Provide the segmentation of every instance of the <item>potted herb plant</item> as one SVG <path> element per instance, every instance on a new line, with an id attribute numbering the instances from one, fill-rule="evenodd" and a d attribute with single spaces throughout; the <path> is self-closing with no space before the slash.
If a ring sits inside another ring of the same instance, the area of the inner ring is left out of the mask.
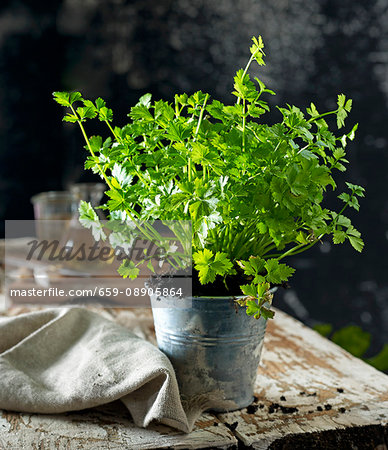
<path id="1" fill-rule="evenodd" d="M 345 171 L 347 142 L 354 139 L 357 124 L 350 132 L 338 135 L 331 130 L 333 118 L 337 129 L 342 129 L 353 102 L 340 93 L 335 111 L 320 113 L 312 102 L 305 112 L 295 106 L 278 107 L 279 122 L 271 125 L 265 122 L 264 116 L 270 110 L 264 96 L 275 94 L 258 78 L 250 79 L 249 70 L 253 61 L 264 66 L 264 46 L 261 37 L 253 39 L 250 58 L 245 68 L 238 71 L 234 79 L 235 104 L 226 105 L 202 92 L 175 95 L 173 102 L 152 99 L 150 94 L 145 94 L 129 112 L 129 123 L 122 127 L 114 127 L 112 111 L 100 97 L 93 102 L 82 98 L 79 92 L 54 92 L 55 101 L 69 109 L 63 121 L 79 123 L 89 152 L 85 167 L 99 174 L 108 186 L 106 208 L 112 218 L 120 217 L 138 221 L 153 220 L 190 220 L 192 225 L 193 294 L 190 308 L 153 308 L 159 347 L 169 355 L 176 369 L 183 395 L 190 396 L 215 394 L 211 406 L 225 411 L 246 406 L 252 401 L 252 387 L 260 355 L 266 320 L 273 317 L 271 288 L 286 283 L 295 271 L 282 260 L 307 250 L 329 235 L 336 245 L 347 241 L 359 252 L 364 244 L 359 233 L 344 214 L 346 208 L 359 209 L 358 197 L 363 197 L 364 188 L 347 182 L 348 191 L 337 196 L 343 203 L 339 211 L 330 210 L 323 206 L 326 189 L 337 190 L 334 173 Z M 111 136 L 104 140 L 99 136 L 88 137 L 83 122 L 96 118 L 106 123 Z M 81 219 L 88 225 L 99 221 L 90 205 L 81 203 Z M 133 261 L 124 261 L 119 270 L 121 276 L 135 278 L 139 269 Z"/>

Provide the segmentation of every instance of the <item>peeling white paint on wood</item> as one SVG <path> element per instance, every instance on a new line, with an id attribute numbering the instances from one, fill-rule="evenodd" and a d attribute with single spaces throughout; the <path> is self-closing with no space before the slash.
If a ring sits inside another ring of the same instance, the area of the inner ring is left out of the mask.
<path id="1" fill-rule="evenodd" d="M 0 449 L 14 449 L 29 448 L 69 450 L 80 449 L 128 449 L 181 448 L 228 448 L 237 444 L 237 440 L 229 430 L 212 415 L 204 414 L 198 422 L 196 429 L 191 434 L 184 434 L 165 426 L 159 425 L 153 425 L 146 430 L 136 427 L 130 418 L 127 410 L 120 401 L 91 410 L 57 415 L 20 414 L 3 411 L 0 415 Z M 216 421 L 219 426 L 213 426 Z"/>
<path id="2" fill-rule="evenodd" d="M 388 426 L 388 376 L 354 357 L 336 345 L 282 312 L 277 311 L 275 319 L 268 324 L 262 358 L 255 385 L 256 402 L 249 408 L 241 411 L 219 415 L 220 421 L 236 424 L 235 434 L 245 445 L 260 449 L 266 449 L 273 442 L 286 436 L 330 430 L 337 430 L 360 426 L 376 425 Z"/>
<path id="3" fill-rule="evenodd" d="M 227 414 L 204 414 L 197 422 L 195 430 L 187 435 L 164 426 L 154 425 L 145 430 L 137 427 L 133 424 L 125 407 L 119 402 L 86 411 L 55 415 L 20 414 L 0 411 L 0 449 L 28 448 L 37 449 L 97 449 L 207 448 L 229 448 L 238 444 L 237 438 L 246 445 L 259 449 L 266 449 L 276 441 L 295 436 L 311 436 L 310 433 L 332 430 L 339 433 L 359 426 L 374 425 L 388 428 L 388 376 L 374 369 L 285 314 L 277 310 L 275 319 L 269 322 L 255 388 L 256 401 L 248 408 Z M 155 343 L 151 311 L 143 309 L 127 310 L 107 309 L 99 313 L 135 331 L 140 336 Z M 11 310 L 8 314 L 13 315 L 28 311 L 25 307 Z"/>

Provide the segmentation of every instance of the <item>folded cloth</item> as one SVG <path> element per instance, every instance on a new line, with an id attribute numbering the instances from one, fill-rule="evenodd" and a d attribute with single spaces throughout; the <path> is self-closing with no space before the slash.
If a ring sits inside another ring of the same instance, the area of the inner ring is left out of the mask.
<path id="1" fill-rule="evenodd" d="M 181 402 L 175 374 L 169 359 L 152 344 L 138 337 L 125 328 L 93 312 L 80 308 L 59 308 L 39 311 L 8 318 L 0 318 L 0 409 L 33 413 L 61 413 L 67 411 L 81 410 L 121 399 L 130 412 L 136 425 L 146 427 L 153 420 L 173 427 L 185 432 L 191 432 L 194 423 L 206 406 L 200 402 L 189 407 L 185 413 Z"/>

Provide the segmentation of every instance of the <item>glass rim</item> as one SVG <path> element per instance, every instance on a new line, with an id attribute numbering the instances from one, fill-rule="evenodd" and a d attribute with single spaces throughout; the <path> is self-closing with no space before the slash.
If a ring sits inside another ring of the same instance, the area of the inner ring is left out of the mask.
<path id="1" fill-rule="evenodd" d="M 41 192 L 31 197 L 30 201 L 34 204 L 41 200 L 48 201 L 56 201 L 73 200 L 73 197 L 70 191 L 48 191 L 46 192 Z"/>

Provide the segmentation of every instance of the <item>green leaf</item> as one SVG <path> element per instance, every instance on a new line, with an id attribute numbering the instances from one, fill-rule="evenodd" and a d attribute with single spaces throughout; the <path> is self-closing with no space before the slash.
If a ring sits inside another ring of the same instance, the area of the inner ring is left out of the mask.
<path id="1" fill-rule="evenodd" d="M 313 153 L 312 152 L 305 149 L 305 150 L 300 151 L 299 154 L 302 157 L 308 160 L 314 160 L 319 158 Z"/>
<path id="2" fill-rule="evenodd" d="M 77 108 L 77 112 L 82 109 L 82 115 L 80 114 L 81 119 L 91 119 L 97 116 L 97 112 L 96 108 L 92 105 L 84 108 Z"/>
<path id="3" fill-rule="evenodd" d="M 338 97 L 337 103 L 338 107 L 337 114 L 337 126 L 339 129 L 343 127 L 344 126 L 344 122 L 347 116 L 348 116 L 348 112 L 351 110 L 352 102 L 351 100 L 346 101 L 346 98 L 344 94 L 339 94 Z"/>
<path id="4" fill-rule="evenodd" d="M 70 102 L 70 93 L 66 92 L 53 92 L 54 101 L 63 106 L 70 107 L 71 103 Z"/>
<path id="5" fill-rule="evenodd" d="M 120 192 L 116 190 L 108 190 L 106 193 L 110 199 L 108 202 L 108 206 L 111 210 L 115 210 L 119 209 L 124 206 L 124 198 L 121 192 Z"/>
<path id="6" fill-rule="evenodd" d="M 101 98 L 100 97 L 96 99 L 95 104 L 98 111 L 102 110 L 100 109 L 102 108 L 106 106 L 106 105 L 105 101 Z"/>
<path id="7" fill-rule="evenodd" d="M 218 276 L 219 275 L 224 275 L 228 272 L 229 272 L 233 265 L 229 259 L 228 258 L 226 253 L 221 252 L 217 252 L 215 255 L 214 260 L 212 264 L 212 269 L 216 271 Z"/>
<path id="8" fill-rule="evenodd" d="M 309 115 L 314 118 L 315 117 L 319 116 L 318 109 L 317 111 L 316 107 L 314 103 L 311 103 L 310 106 L 311 107 L 306 109 L 306 110 Z"/>
<path id="9" fill-rule="evenodd" d="M 237 261 L 238 265 L 243 269 L 245 274 L 248 276 L 254 276 L 263 272 L 265 264 L 265 262 L 262 258 L 258 257 L 251 256 L 248 261 Z"/>
<path id="10" fill-rule="evenodd" d="M 61 105 L 66 107 L 70 107 L 74 102 L 82 100 L 82 96 L 80 92 L 70 92 L 72 93 L 66 92 L 53 92 L 54 101 L 55 101 Z"/>
<path id="11" fill-rule="evenodd" d="M 190 128 L 186 128 L 182 125 L 178 123 L 170 122 L 167 129 L 166 137 L 172 141 L 179 141 L 184 142 L 191 134 L 191 126 Z"/>
<path id="12" fill-rule="evenodd" d="M 247 300 L 246 303 L 246 312 L 248 316 L 251 316 L 257 314 L 259 310 L 259 307 L 257 303 L 253 300 Z"/>
<path id="13" fill-rule="evenodd" d="M 92 136 L 91 138 L 90 136 L 89 142 L 94 153 L 96 153 L 100 152 L 102 145 L 102 137 L 100 136 Z"/>
<path id="14" fill-rule="evenodd" d="M 116 162 L 112 170 L 112 176 L 117 180 L 119 184 L 119 189 L 120 187 L 122 188 L 127 186 L 130 185 L 133 179 L 133 176 L 127 172 L 126 168 Z"/>
<path id="15" fill-rule="evenodd" d="M 257 286 L 254 284 L 249 284 L 245 285 L 239 286 L 244 295 L 248 296 L 249 297 L 253 297 L 257 298 L 258 295 L 257 290 Z"/>
<path id="16" fill-rule="evenodd" d="M 82 96 L 80 92 L 71 92 L 70 95 L 70 103 L 72 104 L 77 101 L 81 101 L 82 100 Z"/>
<path id="17" fill-rule="evenodd" d="M 333 234 L 333 243 L 336 244 L 340 244 L 344 242 L 347 237 L 346 233 L 344 231 L 336 230 Z"/>
<path id="18" fill-rule="evenodd" d="M 65 122 L 68 122 L 73 123 L 77 122 L 78 118 L 78 117 L 72 114 L 69 113 L 65 115 L 62 120 Z"/>
<path id="19" fill-rule="evenodd" d="M 340 94 L 338 95 L 337 104 L 339 108 L 343 108 L 345 104 L 345 101 L 346 99 L 344 94 Z"/>
<path id="20" fill-rule="evenodd" d="M 192 161 L 197 164 L 202 164 L 206 157 L 210 152 L 209 148 L 202 144 L 198 142 L 195 142 L 192 144 L 193 148 L 191 155 Z"/>
<path id="21" fill-rule="evenodd" d="M 145 105 L 141 104 L 140 104 L 131 108 L 131 113 L 130 111 L 129 116 L 134 120 L 142 120 L 146 122 L 153 122 L 154 118 L 149 110 Z"/>
<path id="22" fill-rule="evenodd" d="M 82 200 L 81 199 L 79 207 L 80 221 L 81 225 L 88 229 L 91 229 L 93 237 L 94 237 L 95 241 L 104 240 L 107 238 L 103 230 L 103 227 L 99 219 L 97 214 L 94 210 L 90 203 Z"/>
<path id="23" fill-rule="evenodd" d="M 151 260 L 149 260 L 147 264 L 147 268 L 153 273 L 155 273 L 155 269 L 154 268 Z"/>
<path id="24" fill-rule="evenodd" d="M 117 270 L 120 275 L 124 278 L 129 278 L 132 280 L 136 279 L 140 271 L 135 265 L 133 261 L 126 260 L 125 259 Z"/>
<path id="25" fill-rule="evenodd" d="M 151 105 L 152 94 L 148 93 L 140 97 L 138 105 L 139 104 L 145 106 L 147 108 L 149 108 Z"/>
<path id="26" fill-rule="evenodd" d="M 216 274 L 211 270 L 210 266 L 214 255 L 212 251 L 205 248 L 201 251 L 199 251 L 193 254 L 194 266 L 199 273 L 199 279 L 202 284 L 206 284 L 206 283 L 214 281 Z"/>
<path id="27" fill-rule="evenodd" d="M 344 109 L 348 112 L 350 112 L 352 107 L 352 100 L 350 99 L 348 100 L 347 100 L 344 106 Z"/>
<path id="28" fill-rule="evenodd" d="M 341 193 L 338 197 L 340 199 L 345 203 L 348 203 L 350 200 L 351 196 L 349 194 L 345 193 Z"/>
<path id="29" fill-rule="evenodd" d="M 288 280 L 291 275 L 296 271 L 290 267 L 285 264 L 281 264 L 277 259 L 270 259 L 265 262 L 265 266 L 267 273 L 266 279 L 271 283 L 275 284 L 279 284 L 283 282 Z"/>
<path id="30" fill-rule="evenodd" d="M 199 251 L 193 254 L 194 265 L 195 269 L 199 272 L 199 279 L 202 284 L 206 284 L 214 281 L 216 276 L 219 275 L 223 276 L 224 275 L 231 270 L 233 266 L 226 254 L 222 252 L 218 252 L 215 254 L 211 251 L 205 248 L 201 251 Z"/>
<path id="31" fill-rule="evenodd" d="M 259 65 L 265 65 L 265 64 L 263 60 L 263 55 L 265 55 L 263 51 L 264 46 L 261 35 L 257 38 L 252 36 L 253 45 L 250 47 L 250 51 L 252 55 L 256 61 Z"/>
<path id="32" fill-rule="evenodd" d="M 274 311 L 262 306 L 260 309 L 260 316 L 264 318 L 266 320 L 271 319 L 274 317 L 275 313 Z M 259 318 L 258 316 L 257 318 Z"/>
<path id="33" fill-rule="evenodd" d="M 264 109 L 253 104 L 249 104 L 248 107 L 247 113 L 248 111 L 248 113 L 251 117 L 258 118 L 266 112 L 265 109 Z"/>
<path id="34" fill-rule="evenodd" d="M 359 237 L 357 237 L 350 235 L 348 237 L 351 244 L 354 249 L 359 252 L 363 252 L 362 251 L 364 247 L 364 243 L 363 240 Z"/>
<path id="35" fill-rule="evenodd" d="M 235 91 L 231 93 L 240 98 L 245 99 L 249 101 L 254 101 L 258 98 L 259 94 L 256 89 L 255 85 L 250 79 L 249 74 L 245 73 L 241 68 L 236 74 L 234 78 L 234 87 Z M 224 112 L 228 112 L 229 114 L 242 115 L 242 105 L 236 104 L 232 106 L 227 106 L 223 108 Z"/>
<path id="36" fill-rule="evenodd" d="M 346 154 L 345 150 L 342 148 L 336 148 L 333 153 L 333 157 L 337 160 L 339 160 L 343 158 Z"/>
<path id="37" fill-rule="evenodd" d="M 353 195 L 350 199 L 349 203 L 348 203 L 350 207 L 354 208 L 355 210 L 359 211 L 360 206 L 359 203 L 358 198 Z"/>
<path id="38" fill-rule="evenodd" d="M 99 120 L 102 121 L 106 121 L 111 122 L 113 119 L 113 114 L 112 110 L 107 108 L 106 106 L 102 106 L 99 110 Z"/>
<path id="39" fill-rule="evenodd" d="M 110 182 L 113 187 L 117 189 L 121 189 L 121 186 L 117 179 L 113 177 L 111 177 Z"/>
<path id="40" fill-rule="evenodd" d="M 358 124 L 355 124 L 352 129 L 350 133 L 348 133 L 348 138 L 352 141 L 353 141 L 355 137 L 355 133 L 358 128 Z"/>
<path id="41" fill-rule="evenodd" d="M 362 187 L 361 186 L 352 184 L 348 182 L 346 182 L 347 187 L 351 190 L 354 195 L 356 195 L 360 197 L 364 197 L 364 195 L 365 189 Z"/>
<path id="42" fill-rule="evenodd" d="M 351 226 L 351 222 L 350 219 L 343 215 L 336 215 L 334 212 L 333 217 L 336 221 L 338 225 L 342 226 L 347 227 L 347 228 Z"/>

